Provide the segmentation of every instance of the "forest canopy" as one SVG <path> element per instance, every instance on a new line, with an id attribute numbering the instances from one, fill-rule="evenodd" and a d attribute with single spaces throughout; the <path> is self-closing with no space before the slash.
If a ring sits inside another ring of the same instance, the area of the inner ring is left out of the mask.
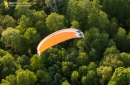
<path id="1" fill-rule="evenodd" d="M 130 84 L 130 22 L 130 0 L 1 0 L 0 3 L 0 85 L 126 85 Z M 80 39 L 72 39 L 61 43 L 49 48 L 50 49 L 45 50 L 39 58 L 37 52 L 37 47 L 40 41 L 48 35 L 56 31 L 61 30 L 66 28 L 76 28 L 80 30 L 84 33 L 84 38 Z"/>

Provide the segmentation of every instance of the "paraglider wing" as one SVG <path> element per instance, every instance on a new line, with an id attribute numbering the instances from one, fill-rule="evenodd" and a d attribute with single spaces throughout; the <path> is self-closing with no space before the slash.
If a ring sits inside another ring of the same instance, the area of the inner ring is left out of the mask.
<path id="1" fill-rule="evenodd" d="M 49 48 L 61 42 L 74 38 L 84 38 L 84 36 L 83 32 L 80 31 L 80 30 L 73 28 L 66 28 L 68 29 L 63 29 L 55 32 L 49 35 L 42 40 L 39 44 L 37 48 L 37 52 L 39 56 L 44 52 L 42 51 L 44 51 Z"/>

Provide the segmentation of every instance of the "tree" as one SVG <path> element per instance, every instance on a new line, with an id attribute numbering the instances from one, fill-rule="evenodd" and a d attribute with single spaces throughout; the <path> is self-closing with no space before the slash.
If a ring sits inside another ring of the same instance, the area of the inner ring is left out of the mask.
<path id="1" fill-rule="evenodd" d="M 4 18 L 4 16 L 0 14 L 0 25 L 3 25 L 1 24 Z"/>
<path id="2" fill-rule="evenodd" d="M 25 39 L 26 38 L 29 45 L 29 47 L 32 53 L 34 53 L 38 44 L 40 39 L 41 39 L 39 34 L 37 32 L 35 28 L 27 28 L 24 34 Z"/>
<path id="3" fill-rule="evenodd" d="M 119 59 L 123 62 L 123 67 L 129 67 L 130 65 L 130 61 L 129 63 L 130 57 L 130 55 L 127 53 L 124 52 L 120 53 Z"/>
<path id="4" fill-rule="evenodd" d="M 70 84 L 66 79 L 64 82 L 63 81 L 61 85 L 70 85 Z"/>
<path id="5" fill-rule="evenodd" d="M 51 32 L 52 32 L 65 28 L 64 23 L 64 16 L 62 15 L 60 15 L 54 12 L 55 13 L 51 13 L 46 19 L 46 24 L 50 31 Z M 54 17 L 55 17 L 55 18 L 54 19 Z"/>
<path id="6" fill-rule="evenodd" d="M 81 65 L 83 66 L 80 66 L 78 70 L 79 74 L 80 75 L 84 76 L 87 75 L 88 69 L 89 68 L 85 65 Z"/>
<path id="7" fill-rule="evenodd" d="M 45 0 L 45 4 L 46 4 L 48 8 L 51 8 L 49 9 L 53 12 L 59 12 L 61 8 L 63 5 L 63 0 Z"/>
<path id="8" fill-rule="evenodd" d="M 100 56 L 102 56 L 104 51 L 108 44 L 108 42 L 109 38 L 108 40 L 109 35 L 105 32 L 99 32 L 101 31 L 97 28 L 92 28 L 90 29 L 83 34 L 85 34 L 85 38 L 83 40 L 79 40 L 79 42 L 77 44 L 78 48 L 79 46 L 80 48 L 81 49 L 88 52 L 89 56 L 92 56 L 88 58 L 90 59 L 88 60 L 92 61 L 91 60 L 97 61 L 95 60 L 99 60 L 103 57 Z"/>
<path id="9" fill-rule="evenodd" d="M 36 54 L 32 56 L 30 60 L 30 64 L 32 68 L 34 71 L 35 72 L 40 69 L 44 69 L 44 58 L 43 60 L 44 57 L 42 55 L 40 59 L 37 54 Z"/>
<path id="10" fill-rule="evenodd" d="M 34 73 L 35 72 L 32 72 L 28 70 L 21 70 L 23 69 L 16 71 L 16 75 L 10 75 L 6 77 L 7 78 L 2 80 L 2 84 L 0 85 L 34 85 L 37 79 Z"/>
<path id="11" fill-rule="evenodd" d="M 85 81 L 87 85 L 99 85 L 98 81 L 98 77 L 96 71 L 94 70 L 89 70 L 87 74 L 86 79 Z"/>
<path id="12" fill-rule="evenodd" d="M 79 24 L 79 28 L 83 29 L 84 30 L 86 26 L 87 22 L 87 14 L 90 4 L 89 6 L 90 1 L 88 0 L 72 0 L 74 1 L 70 0 L 68 1 L 68 5 L 67 9 L 66 14 L 68 21 L 68 23 L 72 23 L 71 22 L 76 20 Z"/>
<path id="13" fill-rule="evenodd" d="M 130 81 L 130 75 L 129 77 L 130 72 L 130 68 L 126 68 L 120 67 L 116 69 L 115 70 L 115 71 L 108 84 L 109 85 L 126 85 L 130 84 L 129 79 Z"/>
<path id="14" fill-rule="evenodd" d="M 14 16 L 17 20 L 18 19 L 22 16 L 25 15 L 25 16 L 33 18 L 33 11 L 29 9 L 30 5 L 29 7 L 30 3 L 29 4 L 28 2 L 28 0 L 17 0 L 17 4 L 18 3 L 20 4 L 15 6 L 15 11 Z M 29 6 L 25 6 L 23 5 L 27 5 L 27 2 L 28 3 L 28 5 Z M 20 5 L 22 6 L 19 6 Z"/>
<path id="15" fill-rule="evenodd" d="M 16 0 L 10 0 L 12 1 L 5 0 L 1 0 L 0 4 L 1 2 L 0 8 L 1 12 L 0 10 L 0 14 L 4 15 L 8 15 L 7 14 L 11 16 L 13 16 L 13 15 L 15 11 L 14 8 L 15 10 L 15 5 L 12 6 L 10 3 L 11 2 L 16 2 Z"/>
<path id="16" fill-rule="evenodd" d="M 27 28 L 32 26 L 32 22 L 30 18 L 24 15 L 22 15 L 18 23 L 19 25 L 15 28 L 19 30 L 22 35 L 26 30 Z"/>
<path id="17" fill-rule="evenodd" d="M 66 77 L 70 76 L 71 74 L 72 69 L 73 65 L 73 62 L 63 61 L 62 64 L 62 71 Z"/>
<path id="18" fill-rule="evenodd" d="M 56 65 L 58 64 L 54 64 L 50 67 L 48 67 L 49 74 L 53 77 L 54 77 L 54 81 L 53 79 L 54 83 L 58 83 L 56 82 L 58 81 L 56 77 L 55 78 L 56 73 L 61 73 L 62 68 L 61 70 L 60 66 Z"/>
<path id="19" fill-rule="evenodd" d="M 67 55 L 66 54 L 66 50 L 63 48 L 59 49 L 55 47 L 51 47 L 53 48 L 50 48 L 43 53 L 45 55 L 43 56 L 45 59 L 45 63 L 46 67 L 50 67 L 54 64 L 58 64 L 56 65 L 61 66 L 61 62 L 64 61 Z"/>
<path id="20" fill-rule="evenodd" d="M 1 49 L 0 50 L 0 70 L 1 74 L 0 75 L 0 79 L 1 79 L 9 75 L 10 74 L 14 74 L 16 69 L 16 64 L 14 60 L 14 57 L 9 53 L 8 52 Z"/>
<path id="21" fill-rule="evenodd" d="M 119 53 L 120 53 L 114 45 L 113 47 L 107 48 L 105 52 L 104 51 L 104 56 L 101 62 L 100 63 L 101 67 L 103 65 L 104 66 L 108 66 L 109 68 L 109 66 L 113 68 L 113 70 L 121 66 L 123 66 L 123 62 L 119 59 Z"/>
<path id="22" fill-rule="evenodd" d="M 49 7 L 48 9 L 45 3 L 45 0 L 44 1 L 42 0 L 30 0 L 28 1 L 35 3 L 31 5 L 30 9 L 34 9 L 38 11 L 43 10 L 48 14 L 50 13 Z"/>
<path id="23" fill-rule="evenodd" d="M 119 28 L 118 21 L 116 18 L 112 18 L 108 24 L 105 28 L 106 28 L 106 32 L 109 34 L 110 38 L 114 38 L 114 37 L 117 32 Z"/>
<path id="24" fill-rule="evenodd" d="M 18 70 L 17 72 L 16 70 L 16 75 L 17 85 L 34 85 L 37 80 L 37 78 L 34 72 L 32 72 L 28 70 Z"/>
<path id="25" fill-rule="evenodd" d="M 2 79 L 2 83 L 0 85 L 16 85 L 17 84 L 16 77 L 15 75 L 9 75 L 8 77 L 7 75 L 5 79 Z"/>
<path id="26" fill-rule="evenodd" d="M 86 76 L 82 76 L 81 81 L 82 85 L 87 85 L 87 77 Z"/>
<path id="27" fill-rule="evenodd" d="M 87 70 L 96 70 L 97 65 L 96 64 L 95 62 L 90 62 L 87 68 L 89 69 Z"/>
<path id="28" fill-rule="evenodd" d="M 98 0 L 93 0 L 91 4 L 92 5 L 89 11 L 88 16 L 88 25 L 91 27 L 95 27 L 100 29 L 98 30 L 106 30 L 104 29 L 108 26 L 109 22 L 108 18 L 106 13 L 101 10 L 100 1 Z"/>
<path id="29" fill-rule="evenodd" d="M 71 22 L 71 28 L 79 28 L 79 23 L 75 20 Z"/>
<path id="30" fill-rule="evenodd" d="M 7 28 L 7 29 L 3 31 L 2 36 L 1 38 L 4 43 L 6 48 L 10 48 L 12 51 L 20 53 L 24 53 L 22 52 L 26 53 L 28 49 L 26 42 L 26 40 L 21 34 L 20 36 L 20 31 L 16 29 L 9 27 L 11 28 Z"/>
<path id="31" fill-rule="evenodd" d="M 89 59 L 87 54 L 84 52 L 80 52 L 78 57 L 76 57 L 76 62 L 79 66 L 83 65 L 87 65 L 89 63 Z"/>
<path id="32" fill-rule="evenodd" d="M 103 0 L 103 4 L 102 5 L 103 9 L 109 16 L 111 18 L 115 17 L 119 22 L 120 23 L 121 23 L 124 28 L 125 26 L 127 30 L 130 30 L 126 27 L 128 27 L 125 22 L 126 21 L 128 20 L 130 16 L 130 11 L 129 13 L 130 6 L 129 8 L 130 1 L 128 0 L 124 1 L 120 0 L 113 0 L 115 1 L 107 0 Z"/>
<path id="33" fill-rule="evenodd" d="M 20 55 L 15 55 L 15 59 L 16 58 L 18 59 L 15 61 L 17 65 L 19 65 L 18 69 L 19 68 L 26 69 L 31 69 L 29 60 L 31 59 L 29 57 L 31 56 L 29 55 L 30 56 L 24 55 L 18 56 Z"/>
<path id="34" fill-rule="evenodd" d="M 125 21 L 125 25 L 129 28 L 130 28 L 130 24 L 129 26 L 130 21 L 130 17 Z"/>
<path id="35" fill-rule="evenodd" d="M 117 48 L 121 51 L 123 51 L 127 52 L 128 51 L 130 46 L 129 43 L 126 32 L 126 30 L 120 27 L 117 32 L 114 38 L 114 40 L 116 43 Z"/>
<path id="36" fill-rule="evenodd" d="M 112 75 L 112 70 L 113 72 L 112 67 L 108 66 L 99 66 L 101 67 L 97 68 L 97 73 L 100 79 L 100 84 L 102 85 L 106 85 L 111 77 Z"/>
<path id="37" fill-rule="evenodd" d="M 79 75 L 78 71 L 73 71 L 71 75 L 71 79 L 72 85 L 76 85 L 79 84 Z"/>
<path id="38" fill-rule="evenodd" d="M 40 34 L 41 38 L 42 36 L 43 38 L 48 31 L 45 23 L 47 15 L 44 11 L 37 11 L 33 13 L 34 19 L 33 24 L 34 22 L 34 26 L 39 34 Z"/>
<path id="39" fill-rule="evenodd" d="M 15 19 L 11 16 L 7 15 L 6 14 L 4 18 L 1 22 L 1 26 L 5 29 L 8 27 L 15 27 L 16 23 Z"/>
<path id="40" fill-rule="evenodd" d="M 0 3 L 0 14 L 4 14 L 5 10 L 4 3 L 3 5 L 4 0 L 1 0 Z"/>
<path id="41" fill-rule="evenodd" d="M 42 70 L 38 70 L 36 73 L 36 75 L 39 81 L 40 81 L 39 84 L 40 84 L 40 82 L 42 83 L 41 84 L 48 85 L 51 80 L 51 77 L 48 72 Z"/>

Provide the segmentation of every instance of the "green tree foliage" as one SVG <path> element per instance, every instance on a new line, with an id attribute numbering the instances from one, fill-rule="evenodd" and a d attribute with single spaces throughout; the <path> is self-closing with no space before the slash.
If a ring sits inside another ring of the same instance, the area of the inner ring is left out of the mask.
<path id="1" fill-rule="evenodd" d="M 56 13 L 54 12 L 55 13 L 51 13 L 46 19 L 46 24 L 48 28 L 51 32 L 59 30 L 65 28 L 64 23 L 64 16 Z M 55 17 L 55 18 L 54 19 L 54 17 Z"/>
<path id="2" fill-rule="evenodd" d="M 117 32 L 114 39 L 116 43 L 117 47 L 120 51 L 124 51 L 127 52 L 128 51 L 130 46 L 129 43 L 129 38 L 126 36 L 128 36 L 125 29 L 124 29 L 120 27 Z"/>
<path id="3" fill-rule="evenodd" d="M 111 18 L 115 17 L 119 22 L 128 27 L 129 25 L 128 24 L 126 25 L 127 20 L 130 18 L 130 10 L 129 12 L 130 6 L 129 8 L 130 1 L 128 0 L 124 1 L 120 0 L 112 0 L 114 1 L 108 0 L 103 0 L 103 6 L 102 4 L 103 9 Z M 130 30 L 128 28 L 125 29 Z"/>
<path id="4" fill-rule="evenodd" d="M 88 70 L 96 70 L 97 65 L 96 64 L 95 62 L 90 62 L 88 66 Z"/>
<path id="5" fill-rule="evenodd" d="M 130 80 L 129 82 L 130 78 L 130 75 L 129 77 L 130 72 L 130 68 L 126 68 L 120 67 L 116 69 L 115 70 L 115 71 L 112 77 L 111 78 L 109 83 L 107 84 L 110 85 L 126 85 L 130 84 Z"/>
<path id="6" fill-rule="evenodd" d="M 33 13 L 34 19 L 33 23 L 35 24 L 35 27 L 37 31 L 40 35 L 41 36 L 45 36 L 45 35 L 48 31 L 47 26 L 46 28 L 46 23 L 45 23 L 47 15 L 44 11 L 38 11 Z"/>
<path id="7" fill-rule="evenodd" d="M 76 57 L 76 62 L 79 66 L 83 65 L 87 65 L 89 63 L 89 59 L 87 54 L 84 52 L 80 52 L 78 57 Z"/>
<path id="8" fill-rule="evenodd" d="M 88 67 L 85 65 L 81 65 L 83 66 L 80 66 L 78 70 L 79 74 L 80 75 L 86 76 L 84 75 L 86 75 L 88 71 Z"/>
<path id="9" fill-rule="evenodd" d="M 71 22 L 71 28 L 79 28 L 79 23 L 75 20 Z"/>
<path id="10" fill-rule="evenodd" d="M 30 21 L 30 18 L 24 15 L 22 15 L 18 23 L 19 25 L 15 28 L 18 29 L 20 32 L 21 33 L 23 34 L 26 30 L 27 28 L 32 26 L 32 21 Z"/>
<path id="11" fill-rule="evenodd" d="M 2 36 L 1 38 L 4 43 L 6 48 L 10 48 L 12 51 L 20 53 L 24 53 L 22 52 L 26 53 L 28 49 L 26 44 L 26 40 L 21 34 L 20 36 L 20 31 L 16 29 L 9 27 L 11 28 L 7 28 L 7 29 L 3 31 Z"/>
<path id="12" fill-rule="evenodd" d="M 103 53 L 105 49 L 103 48 L 106 48 L 108 44 L 108 42 L 109 38 L 108 40 L 109 35 L 108 34 L 104 32 L 100 32 L 99 29 L 95 28 L 91 28 L 90 30 L 85 32 L 85 34 L 84 32 L 85 36 L 84 40 L 81 41 L 81 39 L 77 44 L 77 46 L 82 50 L 88 51 L 88 52 L 91 57 L 88 59 L 93 60 L 97 60 L 102 58 L 100 57 L 104 54 L 101 53 Z"/>
<path id="13" fill-rule="evenodd" d="M 92 85 L 98 85 L 99 83 L 98 82 L 98 78 L 96 70 L 96 66 L 97 67 L 95 63 L 94 62 L 90 62 L 88 66 L 84 65 L 79 67 L 79 70 L 78 71 L 81 79 L 81 83 L 84 85 L 89 85 L 87 84 Z"/>
<path id="14" fill-rule="evenodd" d="M 36 76 L 35 76 L 34 72 L 32 72 L 28 70 L 21 70 L 23 69 L 16 71 L 16 75 L 10 75 L 6 77 L 7 78 L 2 80 L 2 84 L 0 85 L 34 85 L 37 80 Z"/>
<path id="15" fill-rule="evenodd" d="M 100 2 L 99 0 L 95 0 L 91 3 L 92 5 L 92 6 L 89 11 L 88 16 L 88 24 L 91 26 L 99 28 L 100 30 L 104 30 L 106 27 L 107 25 L 108 27 L 109 21 L 107 15 L 107 14 L 100 9 L 100 4 L 99 6 Z"/>
<path id="16" fill-rule="evenodd" d="M 46 72 L 42 70 L 38 70 L 36 74 L 36 75 L 38 79 L 41 83 L 41 84 L 48 85 L 51 80 L 51 77 L 48 72 Z"/>
<path id="17" fill-rule="evenodd" d="M 30 69 L 30 61 L 29 63 L 30 58 L 26 55 L 22 55 L 20 56 L 16 55 L 17 58 L 16 63 L 18 66 L 18 68 L 26 69 Z"/>
<path id="18" fill-rule="evenodd" d="M 1 37 L 2 33 L 4 30 L 1 25 L 0 28 L 0 35 Z"/>
<path id="19" fill-rule="evenodd" d="M 108 47 L 104 53 L 104 57 L 100 63 L 100 65 L 106 66 L 110 67 L 109 66 L 115 69 L 116 68 L 122 66 L 123 66 L 123 62 L 119 59 L 119 52 L 115 46 L 109 48 Z"/>
<path id="20" fill-rule="evenodd" d="M 37 79 L 35 74 L 33 74 L 35 73 L 28 70 L 18 70 L 16 73 L 16 75 L 17 85 L 34 85 Z"/>
<path id="21" fill-rule="evenodd" d="M 16 22 L 12 16 L 6 15 L 5 16 L 1 22 L 1 25 L 4 29 L 8 27 L 15 27 L 16 23 Z"/>
<path id="22" fill-rule="evenodd" d="M 5 10 L 5 8 L 4 3 L 3 5 L 4 0 L 1 0 L 0 3 L 0 14 L 4 14 Z"/>
<path id="23" fill-rule="evenodd" d="M 82 85 L 87 85 L 87 77 L 85 76 L 83 76 L 81 80 Z"/>
<path id="24" fill-rule="evenodd" d="M 70 85 L 70 84 L 66 79 L 64 82 L 63 81 L 61 85 Z"/>
<path id="25" fill-rule="evenodd" d="M 66 13 L 69 23 L 75 20 L 79 23 L 79 28 L 83 28 L 83 30 L 86 25 L 87 23 L 86 19 L 87 20 L 86 16 L 87 18 L 87 14 L 89 7 L 89 2 L 90 4 L 89 0 L 69 0 L 68 5 L 67 11 L 66 12 L 68 13 Z"/>
<path id="26" fill-rule="evenodd" d="M 16 65 L 14 59 L 14 57 L 9 53 L 8 52 L 1 49 L 0 50 L 0 70 L 1 74 L 0 75 L 0 79 L 1 79 L 9 75 L 10 74 L 14 74 L 16 69 Z"/>
<path id="27" fill-rule="evenodd" d="M 102 85 L 106 85 L 111 77 L 112 75 L 112 70 L 113 72 L 112 67 L 108 66 L 99 66 L 101 67 L 97 68 L 97 73 L 100 78 L 101 76 L 100 80 L 100 84 Z"/>
<path id="28" fill-rule="evenodd" d="M 62 61 L 62 71 L 66 77 L 69 77 L 73 68 L 73 62 L 64 61 L 63 63 Z"/>
<path id="29" fill-rule="evenodd" d="M 99 83 L 98 84 L 98 79 L 97 74 L 95 70 L 89 70 L 87 74 L 86 79 L 85 81 L 87 85 L 98 85 Z"/>
<path id="30" fill-rule="evenodd" d="M 25 39 L 26 38 L 29 45 L 29 47 L 31 51 L 31 52 L 35 52 L 36 47 L 40 40 L 41 39 L 39 34 L 37 32 L 35 28 L 27 28 L 24 34 Z"/>
<path id="31" fill-rule="evenodd" d="M 107 48 L 105 52 L 104 51 L 104 56 L 101 62 L 100 63 L 100 67 L 97 68 L 97 72 L 99 77 L 101 77 L 100 82 L 102 85 L 106 85 L 111 77 L 114 69 L 118 68 L 119 67 L 123 66 L 123 62 L 121 61 L 119 57 L 120 55 L 118 54 L 120 54 L 119 50 L 116 50 L 118 49 L 114 46 Z"/>
<path id="32" fill-rule="evenodd" d="M 7 75 L 5 79 L 2 79 L 2 83 L 0 85 L 16 85 L 17 84 L 15 75 L 9 75 L 8 77 Z"/>
<path id="33" fill-rule="evenodd" d="M 107 26 L 105 26 L 106 30 L 106 31 L 109 35 L 111 38 L 115 38 L 114 37 L 118 30 L 119 26 L 118 27 L 118 22 L 116 18 L 112 18 L 110 22 L 109 22 Z"/>
<path id="34" fill-rule="evenodd" d="M 35 71 L 39 70 L 40 69 L 44 69 L 44 58 L 43 60 L 44 57 L 39 58 L 37 54 L 36 54 L 32 56 L 30 60 L 31 65 L 30 63 L 32 69 Z"/>
<path id="35" fill-rule="evenodd" d="M 50 48 L 45 52 L 43 56 L 45 59 L 45 63 L 47 67 L 49 67 L 53 65 L 54 64 L 56 64 L 60 66 L 61 64 L 61 62 L 63 62 L 67 56 L 66 54 L 66 50 L 63 48 L 60 49 L 60 50 L 57 48 L 52 48 L 54 47 Z M 59 64 L 59 62 L 60 62 L 60 63 Z"/>
<path id="36" fill-rule="evenodd" d="M 1 24 L 3 19 L 4 19 L 4 16 L 0 14 L 0 25 L 3 25 Z"/>
<path id="37" fill-rule="evenodd" d="M 49 9 L 50 7 L 50 11 L 51 10 L 54 12 L 59 12 L 61 10 L 60 6 L 61 8 L 63 4 L 63 0 L 45 0 L 45 4 L 46 4 Z"/>
<path id="38" fill-rule="evenodd" d="M 30 10 L 31 9 L 33 9 L 38 11 L 43 10 L 48 14 L 49 13 L 50 13 L 49 7 L 48 9 L 45 3 L 45 0 L 44 1 L 42 0 L 30 0 L 28 1 L 34 4 L 31 4 Z"/>
<path id="39" fill-rule="evenodd" d="M 71 75 L 71 79 L 72 85 L 79 84 L 79 75 L 78 71 L 73 71 Z"/>
<path id="40" fill-rule="evenodd" d="M 128 53 L 122 52 L 124 53 L 120 53 L 119 59 L 123 62 L 123 66 L 125 67 L 129 67 L 130 65 L 130 61 L 129 63 L 130 57 L 130 55 Z"/>
<path id="41" fill-rule="evenodd" d="M 29 7 L 30 3 L 29 5 L 28 0 L 17 0 L 16 4 L 17 3 L 20 4 L 15 6 L 15 11 L 14 16 L 17 20 L 18 19 L 23 15 L 28 16 L 26 17 L 31 17 L 31 19 L 33 15 L 33 11 L 29 9 L 30 5 Z M 28 5 L 29 6 L 24 6 L 24 5 Z M 20 5 L 22 6 L 19 6 Z"/>

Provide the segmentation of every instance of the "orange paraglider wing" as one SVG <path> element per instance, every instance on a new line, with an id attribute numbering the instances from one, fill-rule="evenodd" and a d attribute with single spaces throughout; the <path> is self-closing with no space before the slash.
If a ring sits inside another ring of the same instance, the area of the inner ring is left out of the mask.
<path id="1" fill-rule="evenodd" d="M 80 31 L 80 30 L 73 28 L 66 28 L 68 29 L 63 29 L 55 32 L 49 35 L 42 40 L 39 44 L 37 48 L 37 52 L 39 56 L 47 49 L 61 42 L 74 38 L 84 38 L 84 36 L 83 32 Z"/>

